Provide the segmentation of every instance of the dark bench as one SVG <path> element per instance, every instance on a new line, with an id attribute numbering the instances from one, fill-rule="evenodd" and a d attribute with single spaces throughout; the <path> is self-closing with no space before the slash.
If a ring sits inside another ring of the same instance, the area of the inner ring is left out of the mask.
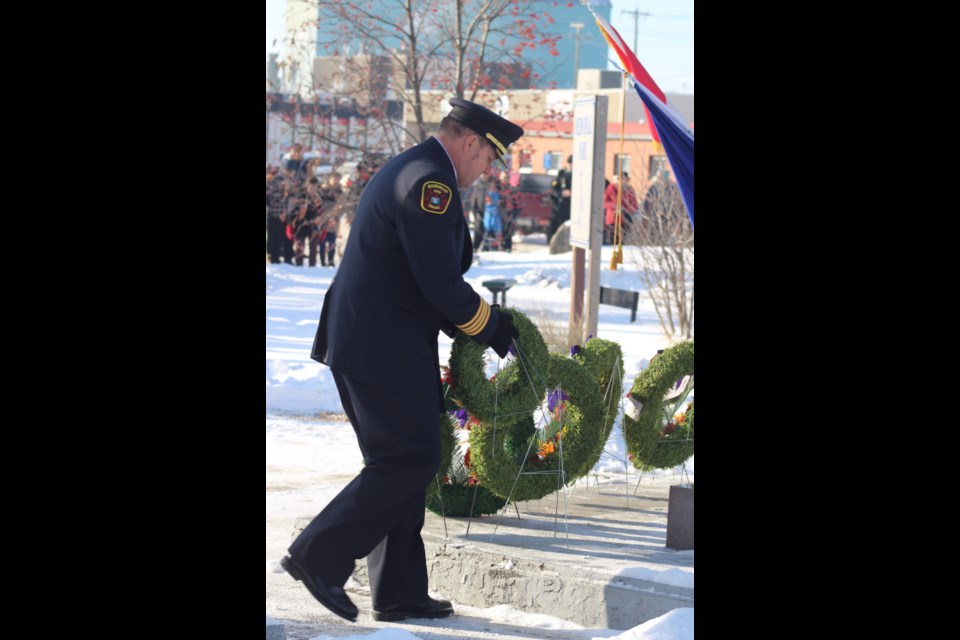
<path id="1" fill-rule="evenodd" d="M 625 308 L 631 310 L 631 323 L 635 322 L 638 306 L 639 296 L 639 292 L 613 288 L 601 287 L 599 303 Z"/>
<path id="2" fill-rule="evenodd" d="M 487 280 L 482 282 L 483 286 L 492 292 L 493 296 L 493 304 L 497 304 L 497 295 L 499 292 L 502 296 L 501 306 L 506 306 L 506 291 L 514 285 L 516 284 L 516 280 L 509 278 L 501 279 Z"/>

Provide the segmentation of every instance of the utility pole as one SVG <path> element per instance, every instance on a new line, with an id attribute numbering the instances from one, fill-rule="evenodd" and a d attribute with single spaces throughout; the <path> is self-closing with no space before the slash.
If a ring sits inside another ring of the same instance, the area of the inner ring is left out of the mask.
<path id="1" fill-rule="evenodd" d="M 636 55 L 637 45 L 638 23 L 638 17 L 641 15 L 647 17 L 651 15 L 649 12 L 640 12 L 636 9 L 632 11 L 623 10 L 621 14 L 630 14 L 634 16 L 634 33 L 633 50 Z"/>
<path id="2" fill-rule="evenodd" d="M 576 30 L 576 34 L 575 61 L 574 70 L 573 89 L 576 90 L 578 82 L 578 75 L 580 56 L 581 33 L 581 29 L 585 26 L 583 22 L 574 22 L 569 25 Z"/>

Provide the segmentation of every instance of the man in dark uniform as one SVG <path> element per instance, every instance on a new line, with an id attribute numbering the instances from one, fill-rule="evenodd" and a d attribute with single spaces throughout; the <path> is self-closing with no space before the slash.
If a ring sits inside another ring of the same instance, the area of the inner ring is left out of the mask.
<path id="1" fill-rule="evenodd" d="M 424 522 L 425 489 L 440 467 L 439 413 L 443 412 L 437 337 L 441 329 L 452 335 L 455 328 L 492 347 L 502 359 L 519 333 L 509 318 L 489 306 L 462 277 L 471 265 L 473 252 L 458 190 L 469 186 L 481 175 L 499 170 L 508 148 L 524 131 L 481 105 L 453 98 L 451 113 L 442 120 L 437 135 L 395 157 L 375 174 L 362 194 L 340 267 L 325 297 L 311 358 L 330 366 L 344 410 L 354 428 L 365 463 L 361 473 L 335 497 L 290 546 L 280 565 L 322 604 L 344 619 L 355 620 L 359 612 L 342 588 L 360 558 L 367 557 L 375 620 L 451 616 L 451 602 L 429 597 L 425 553 L 420 533 Z"/>
<path id="2" fill-rule="evenodd" d="M 550 197 L 552 208 L 552 216 L 547 231 L 547 239 L 548 243 L 554 234 L 564 222 L 570 219 L 571 205 L 572 171 L 573 155 L 567 157 L 566 166 L 558 172 L 556 179 L 551 183 L 552 191 Z"/>

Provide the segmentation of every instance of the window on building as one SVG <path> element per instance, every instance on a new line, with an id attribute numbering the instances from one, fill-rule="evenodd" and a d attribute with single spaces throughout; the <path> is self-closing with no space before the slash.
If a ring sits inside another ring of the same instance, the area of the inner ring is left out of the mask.
<path id="1" fill-rule="evenodd" d="M 630 156 L 625 154 L 626 155 L 621 156 L 618 154 L 614 154 L 614 167 L 613 169 L 615 177 L 620 175 L 620 163 L 623 162 L 623 172 L 630 174 L 631 172 L 630 160 Z"/>
<path id="2" fill-rule="evenodd" d="M 531 151 L 522 150 L 520 153 L 520 169 L 533 169 L 533 154 Z"/>
<path id="3" fill-rule="evenodd" d="M 549 151 L 544 153 L 543 160 L 543 167 L 545 172 L 558 170 L 563 167 L 562 155 L 560 151 Z"/>
<path id="4" fill-rule="evenodd" d="M 652 179 L 662 171 L 667 170 L 667 160 L 665 156 L 661 155 L 652 155 L 649 159 L 649 178 Z"/>

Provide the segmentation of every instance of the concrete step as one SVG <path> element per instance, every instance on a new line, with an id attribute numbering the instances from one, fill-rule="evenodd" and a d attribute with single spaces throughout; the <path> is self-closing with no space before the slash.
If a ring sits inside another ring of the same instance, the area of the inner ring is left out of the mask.
<path id="1" fill-rule="evenodd" d="M 635 496 L 633 483 L 581 479 L 574 486 L 540 500 L 510 505 L 498 515 L 475 518 L 445 518 L 428 512 L 422 534 L 426 551 L 431 590 L 453 601 L 479 608 L 505 604 L 521 611 L 546 614 L 589 627 L 629 629 L 678 607 L 694 607 L 693 571 L 694 550 L 677 551 L 666 547 L 667 514 L 670 486 L 681 481 L 669 474 L 642 480 Z M 364 586 L 368 586 L 367 564 L 359 561 L 353 577 Z M 312 520 L 313 515 L 296 520 L 294 537 Z"/>
<path id="2" fill-rule="evenodd" d="M 276 620 L 267 615 L 266 618 L 266 640 L 286 640 L 286 635 L 283 623 Z"/>

